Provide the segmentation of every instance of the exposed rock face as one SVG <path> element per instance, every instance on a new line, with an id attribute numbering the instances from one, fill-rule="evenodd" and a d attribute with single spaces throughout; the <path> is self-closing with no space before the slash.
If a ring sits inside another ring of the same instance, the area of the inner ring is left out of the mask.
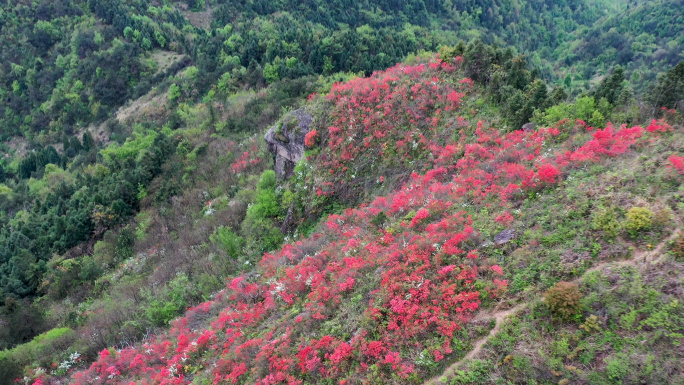
<path id="1" fill-rule="evenodd" d="M 494 236 L 494 242 L 496 245 L 500 245 L 505 244 L 509 242 L 514 239 L 515 239 L 516 235 L 515 230 L 511 229 L 506 230 L 502 231 Z"/>
<path id="2" fill-rule="evenodd" d="M 528 123 L 527 123 L 522 126 L 522 130 L 526 132 L 533 131 L 535 130 L 537 124 L 530 122 Z"/>
<path id="3" fill-rule="evenodd" d="M 313 121 L 313 117 L 304 109 L 300 109 L 292 112 L 287 115 L 267 132 L 264 137 L 268 145 L 269 151 L 275 156 L 275 170 L 278 180 L 286 179 L 290 177 L 297 162 L 304 156 L 305 136 L 308 132 Z"/>

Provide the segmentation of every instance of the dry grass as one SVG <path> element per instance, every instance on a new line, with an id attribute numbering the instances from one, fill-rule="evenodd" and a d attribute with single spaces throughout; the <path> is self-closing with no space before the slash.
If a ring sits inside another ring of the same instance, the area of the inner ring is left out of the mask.
<path id="1" fill-rule="evenodd" d="M 85 129 L 90 132 L 95 142 L 102 145 L 103 147 L 107 147 L 111 141 L 110 138 L 110 134 L 106 127 L 106 123 L 102 123 L 98 125 L 92 124 Z M 60 149 L 57 151 L 61 153 Z"/>
<path id="2" fill-rule="evenodd" d="M 9 147 L 10 151 L 3 154 L 4 157 L 8 159 L 17 158 L 22 158 L 26 156 L 28 146 L 28 142 L 24 138 L 19 136 L 16 136 L 4 143 Z"/>
<path id="3" fill-rule="evenodd" d="M 156 63 L 158 67 L 156 73 L 153 75 L 156 75 L 166 70 L 176 63 L 183 59 L 186 56 L 172 51 L 160 50 L 156 50 L 151 53 L 151 57 Z"/>
<path id="4" fill-rule="evenodd" d="M 193 26 L 207 30 L 210 26 L 212 19 L 212 12 L 207 0 L 206 6 L 204 11 L 196 12 L 191 11 L 186 8 L 188 7 L 177 7 L 178 10 Z"/>
<path id="5" fill-rule="evenodd" d="M 116 113 L 116 117 L 120 123 L 125 124 L 135 122 L 156 120 L 162 118 L 166 115 L 168 100 L 165 93 L 158 93 L 154 90 L 153 90 L 134 101 L 127 103 L 127 105 L 120 108 Z"/>

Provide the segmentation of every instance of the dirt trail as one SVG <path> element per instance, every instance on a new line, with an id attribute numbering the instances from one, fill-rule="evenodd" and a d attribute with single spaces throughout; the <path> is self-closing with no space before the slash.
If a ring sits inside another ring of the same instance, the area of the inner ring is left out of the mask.
<path id="1" fill-rule="evenodd" d="M 470 360 L 477 356 L 486 342 L 491 338 L 498 334 L 502 323 L 505 318 L 523 309 L 528 304 L 520 304 L 512 308 L 504 310 L 498 310 L 495 307 L 492 311 L 483 313 L 475 317 L 478 319 L 483 319 L 494 318 L 496 322 L 494 328 L 493 327 L 487 335 L 482 337 L 475 342 L 472 349 L 461 359 L 448 367 L 441 375 L 434 377 L 426 382 L 425 385 L 433 385 L 442 384 L 440 378 L 451 375 L 459 368 L 461 364 L 468 360 Z"/>
<path id="2" fill-rule="evenodd" d="M 454 374 L 457 369 L 466 361 L 473 359 L 479 354 L 486 342 L 500 331 L 501 324 L 505 318 L 520 311 L 528 305 L 526 302 L 509 309 L 503 310 L 498 309 L 500 305 L 489 311 L 482 313 L 475 318 L 480 319 L 494 318 L 496 322 L 494 328 L 492 328 L 488 334 L 475 341 L 471 350 L 461 359 L 457 361 L 445 369 L 443 373 L 430 379 L 423 384 L 426 385 L 437 385 L 444 384 L 440 379 Z M 661 253 L 662 249 L 679 235 L 681 228 L 676 228 L 669 237 L 664 240 L 651 250 L 640 251 L 634 254 L 632 258 L 626 260 L 602 262 L 586 271 L 582 276 L 578 277 L 570 282 L 578 282 L 588 273 L 600 270 L 609 266 L 613 267 L 624 266 L 636 266 L 640 264 L 650 263 L 655 264 L 659 262 L 664 257 Z"/>
<path id="3" fill-rule="evenodd" d="M 681 231 L 681 228 L 676 228 L 669 237 L 664 240 L 651 250 L 647 250 L 636 252 L 632 258 L 624 260 L 614 261 L 608 261 L 600 263 L 584 272 L 582 276 L 576 278 L 571 282 L 577 282 L 583 278 L 587 274 L 594 271 L 597 271 L 609 266 L 613 267 L 626 266 L 636 266 L 650 262 L 652 265 L 660 262 L 664 255 L 660 253 L 664 247 L 678 236 Z"/>

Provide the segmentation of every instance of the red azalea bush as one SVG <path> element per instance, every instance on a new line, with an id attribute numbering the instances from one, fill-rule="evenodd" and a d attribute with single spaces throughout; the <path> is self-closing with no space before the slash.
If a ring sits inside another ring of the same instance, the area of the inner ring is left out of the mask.
<path id="1" fill-rule="evenodd" d="M 422 170 L 435 145 L 440 147 L 446 143 L 447 132 L 452 132 L 455 127 L 466 127 L 467 121 L 457 115 L 466 91 L 472 87 L 472 81 L 459 77 L 458 67 L 461 59 L 457 58 L 455 65 L 436 59 L 430 62 L 413 65 L 400 64 L 385 71 L 375 73 L 368 78 L 360 78 L 344 83 L 335 84 L 327 97 L 331 125 L 320 130 L 323 147 L 322 151 L 313 162 L 319 172 L 334 184 L 337 190 L 349 191 L 346 198 L 359 196 L 349 188 L 364 182 L 371 167 L 383 167 L 385 175 L 410 170 Z"/>
<path id="2" fill-rule="evenodd" d="M 309 131 L 305 136 L 305 145 L 307 148 L 311 148 L 315 146 L 317 144 L 318 138 L 318 133 L 316 129 Z"/>
<path id="3" fill-rule="evenodd" d="M 668 159 L 670 163 L 670 167 L 674 168 L 679 174 L 684 175 L 684 156 L 671 155 Z"/>
<path id="4" fill-rule="evenodd" d="M 550 184 L 554 183 L 559 175 L 560 175 L 560 171 L 555 167 L 550 164 L 546 163 L 539 166 L 538 171 L 538 175 L 539 179 L 545 183 Z"/>
<path id="5" fill-rule="evenodd" d="M 238 156 L 236 156 L 236 159 L 231 166 L 231 171 L 237 174 L 242 173 L 249 170 L 256 165 L 262 162 L 262 159 L 258 155 L 259 148 L 256 141 L 256 137 L 250 141 L 249 146 L 249 151 L 244 151 Z"/>

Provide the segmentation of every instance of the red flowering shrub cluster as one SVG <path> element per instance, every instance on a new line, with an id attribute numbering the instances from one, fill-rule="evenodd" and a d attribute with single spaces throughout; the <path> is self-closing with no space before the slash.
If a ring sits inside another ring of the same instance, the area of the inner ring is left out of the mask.
<path id="1" fill-rule="evenodd" d="M 258 147 L 256 143 L 252 143 L 249 147 L 249 151 L 245 151 L 237 157 L 235 161 L 231 166 L 232 172 L 236 173 L 242 173 L 246 171 L 251 167 L 260 163 L 263 160 L 257 156 L 258 152 Z"/>
<path id="2" fill-rule="evenodd" d="M 538 176 L 540 180 L 546 183 L 551 184 L 555 182 L 557 178 L 560 174 L 560 172 L 557 168 L 550 164 L 545 163 L 538 167 Z"/>
<path id="3" fill-rule="evenodd" d="M 72 376 L 73 384 L 143 383 L 148 384 L 186 384 L 199 374 L 217 384 L 246 383 L 272 384 L 333 383 L 358 383 L 368 379 L 380 382 L 418 382 L 430 374 L 431 363 L 440 361 L 454 352 L 453 344 L 459 332 L 488 299 L 500 296 L 507 286 L 502 267 L 485 263 L 487 250 L 477 250 L 482 240 L 469 214 L 472 207 L 495 206 L 492 212 L 503 213 L 492 220 L 508 226 L 515 218 L 507 211 L 511 200 L 523 196 L 524 189 L 544 188 L 560 181 L 563 170 L 626 152 L 646 131 L 640 127 L 614 129 L 611 125 L 592 134 L 580 127 L 577 135 L 593 135 L 584 145 L 554 152 L 546 148 L 560 132 L 555 128 L 504 133 L 479 123 L 470 136 L 460 129 L 468 122 L 458 116 L 443 122 L 444 112 L 456 110 L 463 97 L 458 87 L 470 87 L 470 81 L 445 82 L 442 77 L 454 76 L 455 67 L 436 61 L 428 65 L 395 67 L 384 73 L 335 87 L 331 93 L 335 125 L 330 128 L 324 159 L 327 173 L 347 172 L 351 161 L 367 156 L 380 162 L 402 164 L 421 155 L 431 159 L 424 173 L 413 173 L 403 189 L 341 214 L 329 216 L 317 233 L 263 256 L 257 272 L 231 279 L 221 298 L 230 304 L 202 328 L 197 328 L 197 320 L 208 319 L 219 303 L 211 301 L 189 310 L 184 317 L 175 321 L 171 330 L 138 346 L 119 351 L 105 350 L 89 368 Z M 360 305 L 359 314 L 348 313 L 351 302 Z M 372 222 L 380 215 L 387 217 L 379 227 Z M 452 133 L 460 133 L 460 138 L 454 141 Z M 332 327 L 338 320 L 345 327 Z M 403 128 L 396 132 L 400 120 Z"/>
<path id="4" fill-rule="evenodd" d="M 371 168 L 382 169 L 388 174 L 395 170 L 404 171 L 408 170 L 423 171 L 423 165 L 428 165 L 427 159 L 433 151 L 432 147 L 445 144 L 456 127 L 464 127 L 468 122 L 456 115 L 465 94 L 472 86 L 472 81 L 459 76 L 460 57 L 454 65 L 438 59 L 417 65 L 398 65 L 386 71 L 375 73 L 370 78 L 360 78 L 344 83 L 335 84 L 327 97 L 328 102 L 332 105 L 329 127 L 322 127 L 318 133 L 322 140 L 323 150 L 314 161 L 319 172 L 326 175 L 339 190 L 364 181 Z M 371 178 L 378 178 L 377 171 Z"/>
<path id="5" fill-rule="evenodd" d="M 672 167 L 680 174 L 684 175 L 684 156 L 671 155 L 668 159 L 671 164 L 671 168 Z"/>
<path id="6" fill-rule="evenodd" d="M 318 133 L 316 129 L 309 131 L 305 136 L 305 145 L 308 149 L 316 145 L 318 140 Z"/>

